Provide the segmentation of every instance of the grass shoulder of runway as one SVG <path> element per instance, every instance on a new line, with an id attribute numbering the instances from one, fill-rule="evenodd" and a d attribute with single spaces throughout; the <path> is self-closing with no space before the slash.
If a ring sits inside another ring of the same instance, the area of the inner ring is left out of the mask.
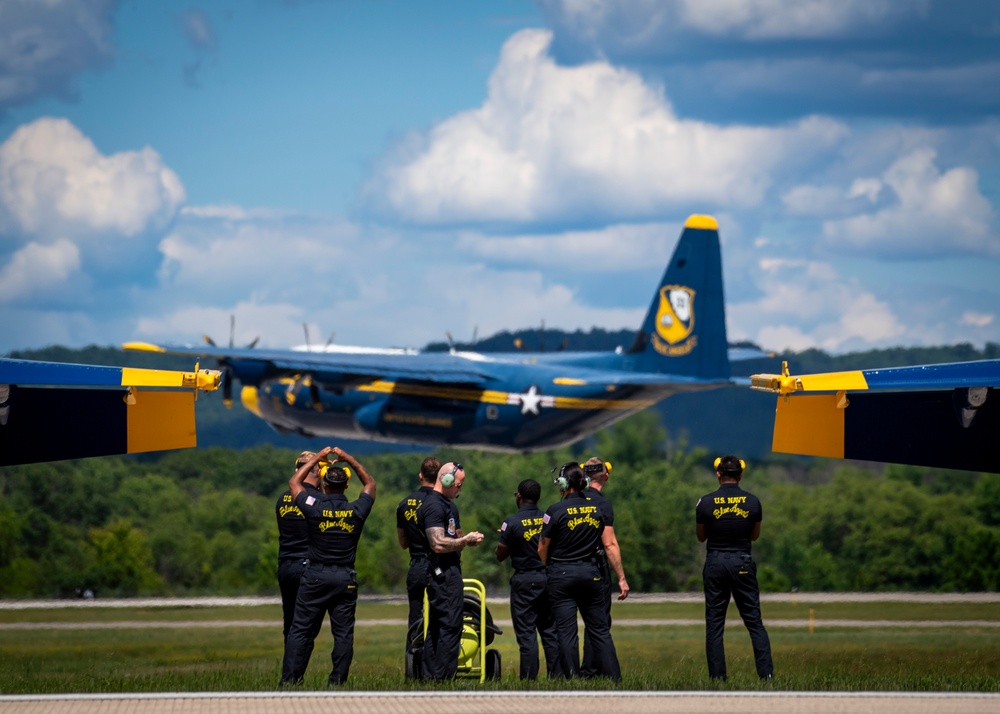
<path id="1" fill-rule="evenodd" d="M 776 672 L 775 681 L 762 684 L 755 676 L 750 641 L 735 609 L 731 607 L 726 634 L 729 681 L 715 686 L 707 678 L 704 650 L 703 604 L 697 600 L 615 603 L 613 633 L 623 673 L 621 688 L 632 690 L 696 690 L 959 691 L 1000 692 L 1000 602 L 813 602 L 804 598 L 765 602 L 762 609 L 771 640 Z M 282 652 L 280 606 L 268 604 L 251 607 L 193 607 L 182 604 L 131 608 L 91 606 L 83 608 L 0 610 L 0 692 L 5 694 L 200 691 L 263 691 L 276 689 Z M 428 689 L 404 677 L 405 603 L 361 601 L 358 607 L 354 660 L 347 690 Z M 501 681 L 480 684 L 477 678 L 461 678 L 443 688 L 501 690 L 614 688 L 610 682 L 599 680 L 524 683 L 517 678 L 518 653 L 506 603 L 490 602 L 491 614 L 505 629 L 490 646 L 502 655 Z M 324 689 L 329 668 L 330 634 L 325 627 L 318 639 L 303 689 Z"/>

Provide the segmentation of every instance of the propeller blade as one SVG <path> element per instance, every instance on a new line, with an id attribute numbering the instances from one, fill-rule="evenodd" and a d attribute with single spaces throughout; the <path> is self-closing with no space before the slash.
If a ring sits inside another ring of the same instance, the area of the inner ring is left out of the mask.
<path id="1" fill-rule="evenodd" d="M 224 365 L 222 373 L 222 392 L 224 405 L 229 409 L 232 405 L 232 371 L 230 367 Z"/>

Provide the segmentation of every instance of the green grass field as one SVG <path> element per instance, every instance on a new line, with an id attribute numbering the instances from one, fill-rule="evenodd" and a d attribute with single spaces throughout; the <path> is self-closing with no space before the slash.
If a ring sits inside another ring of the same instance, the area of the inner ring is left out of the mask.
<path id="1" fill-rule="evenodd" d="M 764 602 L 763 611 L 771 639 L 777 677 L 763 686 L 755 677 L 749 639 L 733 607 L 726 636 L 729 682 L 714 686 L 707 678 L 704 655 L 703 606 L 698 602 L 634 602 L 615 604 L 613 632 L 623 672 L 622 689 L 649 690 L 760 689 L 858 691 L 1000 691 L 1000 603 L 930 603 L 896 602 L 854 603 Z M 282 651 L 279 607 L 271 605 L 248 607 L 178 607 L 0 610 L 0 690 L 3 694 L 275 690 Z M 405 619 L 405 604 L 380 602 L 359 603 L 354 658 L 348 689 L 364 690 L 425 689 L 403 677 L 403 624 L 367 624 L 371 621 Z M 521 683 L 517 678 L 518 651 L 510 626 L 492 644 L 501 654 L 504 672 L 499 683 L 460 679 L 448 686 L 458 689 L 605 689 L 613 685 L 591 681 Z M 328 671 L 331 637 L 326 629 L 317 640 L 304 689 L 323 689 Z M 506 604 L 489 604 L 494 619 L 510 620 Z M 878 621 L 874 627 L 836 626 L 828 621 Z M 691 620 L 692 624 L 657 624 L 662 619 Z M 925 624 L 890 627 L 880 621 Z M 158 623 L 190 623 L 200 626 L 154 626 Z M 60 622 L 63 630 L 36 625 Z M 815 628 L 807 626 L 811 608 Z M 145 627 L 125 626 L 129 623 L 147 623 Z"/>

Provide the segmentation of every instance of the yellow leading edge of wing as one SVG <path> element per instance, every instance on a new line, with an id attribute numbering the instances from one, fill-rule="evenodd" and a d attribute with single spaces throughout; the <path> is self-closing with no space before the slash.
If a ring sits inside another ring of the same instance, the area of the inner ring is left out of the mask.
<path id="1" fill-rule="evenodd" d="M 859 371 L 847 371 L 847 372 L 807 375 L 798 376 L 803 391 L 831 391 L 854 390 L 868 390 L 868 385 L 863 373 Z"/>
<path id="2" fill-rule="evenodd" d="M 192 373 L 175 371 L 132 368 L 122 368 L 121 386 L 166 387 L 179 387 L 209 391 L 213 391 L 219 387 L 222 372 L 215 370 L 199 369 Z"/>
<path id="3" fill-rule="evenodd" d="M 127 452 L 132 453 L 187 448 L 196 447 L 196 434 L 194 400 L 194 392 L 168 391 L 140 391 L 134 392 L 135 402 L 127 407 Z"/>

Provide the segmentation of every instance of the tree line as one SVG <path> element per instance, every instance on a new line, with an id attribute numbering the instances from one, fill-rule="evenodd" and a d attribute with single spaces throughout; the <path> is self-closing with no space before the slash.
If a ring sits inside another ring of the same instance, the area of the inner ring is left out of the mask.
<path id="1" fill-rule="evenodd" d="M 143 457 L 111 457 L 1 468 L 0 473 L 0 598 L 73 597 L 88 590 L 99 596 L 276 594 L 277 531 L 274 510 L 277 497 L 287 486 L 298 451 L 266 445 L 246 450 L 197 449 Z M 765 511 L 762 535 L 754 548 L 763 590 L 878 591 L 994 591 L 1000 589 L 1000 475 L 788 458 L 748 464 L 743 486 L 760 497 Z M 694 507 L 698 498 L 716 488 L 711 454 L 670 441 L 655 412 L 646 411 L 602 432 L 585 447 L 532 455 L 502 455 L 482 452 L 436 453 L 442 461 L 460 459 L 469 473 L 459 504 L 463 528 L 488 534 L 482 547 L 465 550 L 462 567 L 467 577 L 481 578 L 492 591 L 505 592 L 511 566 L 495 562 L 496 528 L 515 508 L 513 494 L 521 478 L 533 478 L 543 484 L 542 508 L 559 497 L 550 470 L 566 461 L 599 455 L 614 465 L 606 493 L 616 508 L 616 530 L 631 588 L 644 592 L 699 591 L 704 548 L 694 537 Z M 416 487 L 421 453 L 386 453 L 361 457 L 378 482 L 378 499 L 362 535 L 356 564 L 364 593 L 403 593 L 409 555 L 398 547 L 394 513 L 397 502 Z"/>

